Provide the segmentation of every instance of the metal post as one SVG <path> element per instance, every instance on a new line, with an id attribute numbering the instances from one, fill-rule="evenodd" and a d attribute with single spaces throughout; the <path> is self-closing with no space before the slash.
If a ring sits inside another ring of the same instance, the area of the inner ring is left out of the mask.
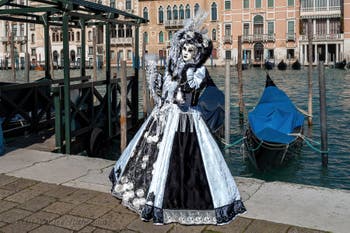
<path id="1" fill-rule="evenodd" d="M 26 49 L 25 56 L 25 77 L 28 84 L 30 81 L 29 70 L 30 72 L 30 58 L 28 50 L 29 48 L 28 49 L 29 40 L 28 23 L 26 23 L 26 46 L 25 51 Z M 29 6 L 28 1 L 29 0 L 26 0 L 26 5 Z"/>
<path id="2" fill-rule="evenodd" d="M 230 83 L 230 60 L 226 59 L 225 64 L 225 139 L 226 143 L 230 143 L 230 102 L 230 88 L 231 90 Z"/>
<path id="3" fill-rule="evenodd" d="M 132 83 L 131 97 L 132 107 L 132 124 L 134 127 L 137 123 L 138 119 L 138 100 L 139 96 L 138 91 L 139 68 L 139 25 L 136 25 L 135 28 L 135 58 L 134 79 Z"/>
<path id="4" fill-rule="evenodd" d="M 238 36 L 238 58 L 237 64 L 238 80 L 239 98 L 239 124 L 242 125 L 244 124 L 244 105 L 243 94 L 243 90 L 242 71 L 242 43 L 241 36 Z"/>
<path id="5" fill-rule="evenodd" d="M 14 39 L 15 35 L 13 31 L 13 24 L 11 24 L 11 29 L 10 36 L 11 34 L 10 44 L 11 42 L 10 48 L 11 64 L 11 68 L 13 75 L 13 81 L 16 82 L 16 78 L 15 61 L 14 44 Z"/>
<path id="6" fill-rule="evenodd" d="M 319 86 L 320 106 L 320 111 L 321 141 L 321 147 L 322 163 L 323 167 L 327 167 L 328 163 L 328 149 L 327 128 L 327 122 L 326 101 L 326 87 L 325 80 L 324 67 L 324 63 L 322 60 L 319 64 Z"/>
<path id="7" fill-rule="evenodd" d="M 47 13 L 43 16 L 44 20 L 44 37 L 45 55 L 45 78 L 47 79 L 51 79 L 50 66 L 50 40 L 49 29 L 49 25 L 48 21 L 49 17 Z M 67 53 L 65 56 L 69 61 L 68 57 L 69 57 Z"/>
<path id="8" fill-rule="evenodd" d="M 85 52 L 86 46 L 86 33 L 85 20 L 83 19 L 82 18 L 80 22 L 81 24 L 81 49 L 80 66 L 80 73 L 82 77 L 86 76 L 86 66 L 85 62 L 86 56 L 86 50 Z"/>
<path id="9" fill-rule="evenodd" d="M 120 128 L 121 142 L 120 147 L 122 152 L 126 147 L 127 143 L 127 95 L 127 84 L 126 65 L 126 61 L 124 60 L 122 61 L 121 62 L 121 88 L 120 107 Z"/>
<path id="10" fill-rule="evenodd" d="M 69 18 L 67 13 L 64 13 L 63 18 L 63 45 L 64 67 L 64 113 L 65 135 L 65 142 L 66 148 L 65 152 L 66 154 L 70 154 L 71 150 L 71 114 L 70 107 L 71 109 L 70 96 L 70 86 L 69 57 L 69 43 L 68 26 Z"/>
<path id="11" fill-rule="evenodd" d="M 111 109 L 112 105 L 111 100 L 111 95 L 112 97 L 111 90 L 111 75 L 110 48 L 110 23 L 106 23 L 106 29 L 105 36 L 106 44 L 105 48 L 106 52 L 106 86 L 107 106 L 107 123 L 108 133 L 108 137 L 111 137 L 112 135 L 112 128 Z"/>
<path id="12" fill-rule="evenodd" d="M 97 79 L 97 61 L 96 59 L 97 57 L 96 52 L 97 54 L 96 41 L 97 37 L 96 36 L 96 27 L 94 24 L 93 29 L 93 80 L 96 81 Z"/>
<path id="13" fill-rule="evenodd" d="M 312 94 L 313 96 L 312 89 L 312 69 L 313 57 L 312 53 L 313 49 L 312 44 L 312 34 L 313 36 L 312 29 L 312 23 L 311 19 L 308 19 L 308 94 L 308 116 L 309 114 L 308 121 L 308 125 L 311 126 L 312 124 Z"/>

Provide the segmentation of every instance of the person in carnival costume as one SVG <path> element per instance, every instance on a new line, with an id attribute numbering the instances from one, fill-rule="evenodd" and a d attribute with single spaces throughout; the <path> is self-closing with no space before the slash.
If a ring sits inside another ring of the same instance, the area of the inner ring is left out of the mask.
<path id="1" fill-rule="evenodd" d="M 203 117 L 198 101 L 202 89 L 215 86 L 204 64 L 212 52 L 212 42 L 207 36 L 205 31 L 200 28 L 206 17 L 206 14 L 197 14 L 196 18 L 189 21 L 185 24 L 184 28 L 176 32 L 173 37 L 164 76 L 158 73 L 156 67 L 156 62 L 150 58 L 147 61 L 147 77 L 150 91 L 155 103 L 154 109 L 125 149 L 113 168 L 110 175 L 110 179 L 112 183 L 112 195 L 122 200 L 122 204 L 140 214 L 142 220 L 147 221 L 153 220 L 154 224 L 166 224 L 174 222 L 191 225 L 198 224 L 227 224 L 238 215 L 246 211 L 237 187 L 228 167 L 218 146 L 212 135 L 207 123 Z"/>

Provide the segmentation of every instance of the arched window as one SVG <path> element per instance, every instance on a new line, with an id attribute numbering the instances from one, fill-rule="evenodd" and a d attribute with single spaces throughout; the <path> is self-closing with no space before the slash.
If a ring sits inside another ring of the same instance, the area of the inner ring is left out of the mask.
<path id="1" fill-rule="evenodd" d="M 178 10 L 176 4 L 173 8 L 173 18 L 174 20 L 178 20 Z"/>
<path id="2" fill-rule="evenodd" d="M 256 15 L 254 18 L 254 30 L 253 28 L 254 32 L 254 35 L 259 34 L 259 35 L 263 34 L 264 29 L 263 31 L 264 20 L 262 16 L 260 15 Z"/>
<path id="3" fill-rule="evenodd" d="M 172 37 L 172 31 L 169 31 L 168 36 L 169 41 L 171 41 Z"/>
<path id="4" fill-rule="evenodd" d="M 146 6 L 143 10 L 143 19 L 144 17 L 147 21 L 148 19 L 148 10 Z"/>
<path id="5" fill-rule="evenodd" d="M 124 37 L 124 25 L 123 24 L 119 24 L 118 27 L 118 37 Z"/>
<path id="6" fill-rule="evenodd" d="M 161 31 L 159 34 L 159 43 L 163 43 L 164 41 L 164 33 Z"/>
<path id="7" fill-rule="evenodd" d="M 76 34 L 77 40 L 78 41 L 80 41 L 80 34 L 79 30 Z"/>
<path id="8" fill-rule="evenodd" d="M 167 20 L 171 20 L 172 19 L 171 8 L 169 5 L 167 8 Z"/>
<path id="9" fill-rule="evenodd" d="M 215 41 L 216 41 L 216 29 L 213 29 L 212 32 L 212 40 Z"/>
<path id="10" fill-rule="evenodd" d="M 196 3 L 194 7 L 194 15 L 196 16 L 198 12 L 200 7 L 198 3 Z"/>
<path id="11" fill-rule="evenodd" d="M 132 37 L 132 26 L 131 25 L 127 25 L 126 28 L 126 37 Z"/>
<path id="12" fill-rule="evenodd" d="M 90 31 L 92 30 L 88 31 L 88 41 L 92 41 L 92 31 Z"/>
<path id="13" fill-rule="evenodd" d="M 191 12 L 189 4 L 186 5 L 185 14 L 185 18 L 187 19 L 191 18 Z"/>
<path id="14" fill-rule="evenodd" d="M 144 43 L 148 43 L 148 34 L 149 33 L 145 32 L 143 34 Z"/>
<path id="15" fill-rule="evenodd" d="M 161 24 L 163 24 L 164 20 L 164 11 L 162 6 L 160 6 L 158 10 L 158 22 Z"/>
<path id="16" fill-rule="evenodd" d="M 55 42 L 56 37 L 55 39 L 55 33 L 52 33 L 52 42 Z"/>
<path id="17" fill-rule="evenodd" d="M 211 19 L 212 21 L 216 21 L 217 19 L 217 5 L 214 1 L 214 3 L 212 3 L 211 8 Z"/>
<path id="18" fill-rule="evenodd" d="M 125 9 L 127 10 L 131 10 L 132 6 L 131 8 L 131 0 L 126 0 L 125 3 Z"/>
<path id="19" fill-rule="evenodd" d="M 182 21 L 184 18 L 184 9 L 183 5 L 180 5 L 179 10 L 179 17 Z"/>
<path id="20" fill-rule="evenodd" d="M 56 42 L 60 41 L 59 40 L 59 33 L 56 33 L 55 37 L 56 35 Z"/>

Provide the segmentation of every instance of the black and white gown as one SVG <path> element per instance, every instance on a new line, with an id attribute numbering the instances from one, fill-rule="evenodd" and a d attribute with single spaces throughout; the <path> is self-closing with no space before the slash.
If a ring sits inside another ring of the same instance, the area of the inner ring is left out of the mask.
<path id="1" fill-rule="evenodd" d="M 122 204 L 139 213 L 144 221 L 152 220 L 156 224 L 165 224 L 175 222 L 183 224 L 226 224 L 238 215 L 246 211 L 234 180 L 219 148 L 204 120 L 197 106 L 193 106 L 193 91 L 185 94 L 185 102 L 180 104 L 169 101 L 155 107 L 122 154 L 116 163 L 111 173 L 110 178 L 113 184 L 112 194 L 122 200 Z M 204 66 L 197 69 L 190 69 L 186 72 L 189 86 L 194 90 L 198 90 L 206 81 L 207 72 Z"/>

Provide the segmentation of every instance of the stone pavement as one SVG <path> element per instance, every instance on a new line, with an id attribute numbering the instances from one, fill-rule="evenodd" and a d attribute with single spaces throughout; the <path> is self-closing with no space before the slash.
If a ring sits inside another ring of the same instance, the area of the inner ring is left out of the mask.
<path id="1" fill-rule="evenodd" d="M 138 232 L 147 233 L 187 233 L 216 233 L 220 232 L 227 233 L 243 232 L 250 233 L 274 233 L 320 233 L 325 231 L 314 230 L 290 225 L 275 223 L 269 221 L 253 219 L 244 217 L 239 217 L 234 221 L 227 225 L 221 226 L 203 225 L 197 226 L 185 226 L 177 224 L 172 224 L 160 226 L 156 226 L 151 223 L 142 222 L 138 215 L 122 206 L 119 201 L 107 193 L 61 185 L 53 184 L 22 178 L 0 174 L 0 232 L 8 232 L 19 233 L 23 232 L 40 233 L 93 232 L 99 233 L 108 232 L 134 233 Z"/>

